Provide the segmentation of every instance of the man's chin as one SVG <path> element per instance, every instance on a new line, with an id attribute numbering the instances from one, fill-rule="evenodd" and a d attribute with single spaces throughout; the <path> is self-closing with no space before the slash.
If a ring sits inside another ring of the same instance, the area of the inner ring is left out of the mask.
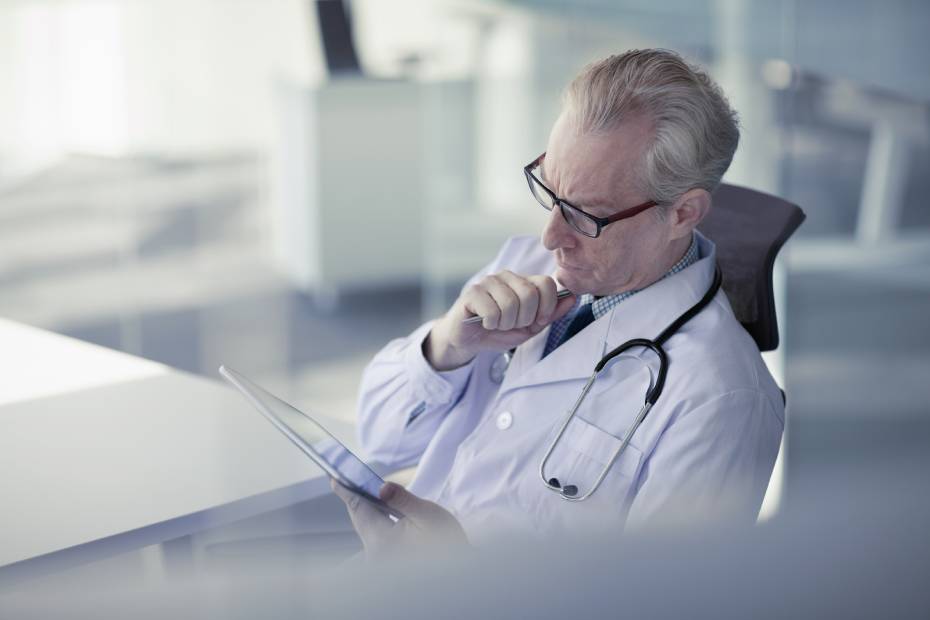
<path id="1" fill-rule="evenodd" d="M 578 271 L 561 267 L 557 267 L 554 277 L 559 284 L 559 288 L 567 289 L 576 294 L 583 294 L 587 288 L 582 278 L 578 278 L 581 274 Z"/>

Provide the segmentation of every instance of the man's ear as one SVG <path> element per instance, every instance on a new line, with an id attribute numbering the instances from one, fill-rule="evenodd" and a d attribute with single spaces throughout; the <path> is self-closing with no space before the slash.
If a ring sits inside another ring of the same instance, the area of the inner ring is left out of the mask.
<path id="1" fill-rule="evenodd" d="M 676 238 L 688 235 L 695 229 L 709 212 L 711 205 L 711 194 L 704 189 L 694 188 L 681 195 L 669 211 L 669 216 L 668 220 L 673 229 L 673 236 Z"/>

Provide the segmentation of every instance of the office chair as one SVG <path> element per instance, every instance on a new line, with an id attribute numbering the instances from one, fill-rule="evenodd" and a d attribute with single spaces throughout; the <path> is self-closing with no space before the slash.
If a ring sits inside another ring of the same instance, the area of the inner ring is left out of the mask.
<path id="1" fill-rule="evenodd" d="M 722 286 L 728 297 L 736 317 L 752 337 L 761 351 L 771 351 L 778 347 L 779 339 L 773 283 L 773 268 L 778 251 L 807 217 L 798 206 L 783 199 L 747 188 L 722 183 L 712 195 L 713 205 L 709 213 L 698 229 L 716 245 L 718 263 L 723 275 Z"/>

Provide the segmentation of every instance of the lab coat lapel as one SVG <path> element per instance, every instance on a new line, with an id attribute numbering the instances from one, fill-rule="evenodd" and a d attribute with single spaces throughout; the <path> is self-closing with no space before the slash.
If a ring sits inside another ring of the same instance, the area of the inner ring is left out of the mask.
<path id="1" fill-rule="evenodd" d="M 605 354 L 629 340 L 637 338 L 646 338 L 653 340 L 665 329 L 702 298 L 713 281 L 715 261 L 712 253 L 684 270 L 658 282 L 620 304 L 610 313 L 611 323 L 606 340 L 604 350 Z"/>
<path id="2" fill-rule="evenodd" d="M 544 330 L 517 348 L 501 388 L 501 393 L 521 387 L 542 383 L 558 381 L 566 381 L 589 376 L 603 351 L 605 330 L 610 323 L 606 315 L 594 321 L 568 341 L 542 359 L 542 355 L 551 327 Z"/>
<path id="3" fill-rule="evenodd" d="M 549 328 L 517 348 L 500 393 L 539 384 L 588 378 L 603 355 L 623 343 L 635 338 L 655 338 L 666 327 L 690 307 L 700 300 L 713 280 L 714 264 L 713 244 L 699 237 L 700 259 L 690 267 L 651 286 L 619 304 L 608 313 L 596 320 L 544 358 L 540 359 L 548 336 Z"/>

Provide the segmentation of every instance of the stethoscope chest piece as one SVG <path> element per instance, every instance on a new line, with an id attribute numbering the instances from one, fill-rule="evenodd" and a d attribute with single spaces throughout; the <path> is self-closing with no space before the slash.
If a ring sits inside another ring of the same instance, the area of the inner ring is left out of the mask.
<path id="1" fill-rule="evenodd" d="M 489 370 L 489 377 L 492 382 L 500 384 L 503 380 L 513 356 L 513 351 L 508 351 L 497 356 L 492 363 Z"/>

